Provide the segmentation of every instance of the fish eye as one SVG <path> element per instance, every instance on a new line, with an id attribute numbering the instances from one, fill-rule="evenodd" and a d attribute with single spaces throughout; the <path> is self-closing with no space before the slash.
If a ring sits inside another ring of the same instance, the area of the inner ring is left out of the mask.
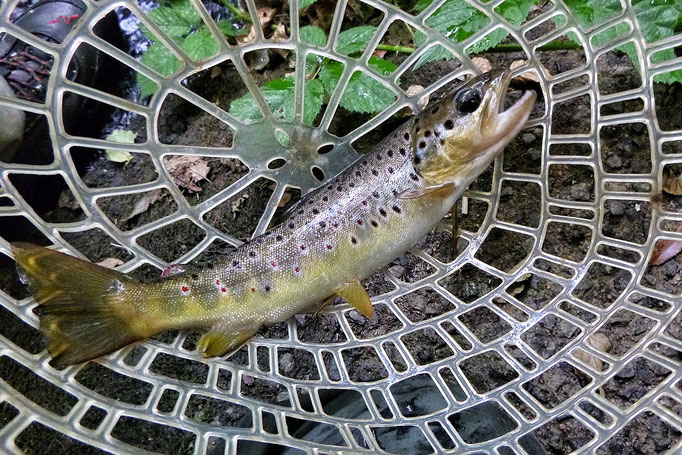
<path id="1" fill-rule="evenodd" d="M 471 113 L 477 110 L 481 103 L 482 99 L 480 91 L 473 89 L 462 89 L 456 94 L 455 99 L 455 104 L 458 111 L 462 113 Z"/>

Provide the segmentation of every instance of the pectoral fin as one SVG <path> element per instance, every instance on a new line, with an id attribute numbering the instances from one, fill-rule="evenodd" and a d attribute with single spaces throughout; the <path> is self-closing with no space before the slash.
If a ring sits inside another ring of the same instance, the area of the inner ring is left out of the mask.
<path id="1" fill-rule="evenodd" d="M 198 341 L 197 346 L 199 350 L 204 358 L 222 356 L 229 352 L 234 350 L 253 336 L 257 331 L 259 327 L 246 327 L 236 330 L 218 326 L 203 335 Z"/>
<path id="2" fill-rule="evenodd" d="M 455 189 L 455 185 L 452 183 L 448 183 L 441 185 L 428 187 L 412 190 L 407 190 L 400 193 L 396 196 L 399 199 L 414 199 L 424 197 L 430 197 L 443 198 L 448 196 L 452 194 Z"/>
<path id="3" fill-rule="evenodd" d="M 360 282 L 356 281 L 357 282 L 347 283 L 343 286 L 335 290 L 336 294 L 343 298 L 364 316 L 370 318 L 375 314 L 369 297 L 366 291 Z"/>

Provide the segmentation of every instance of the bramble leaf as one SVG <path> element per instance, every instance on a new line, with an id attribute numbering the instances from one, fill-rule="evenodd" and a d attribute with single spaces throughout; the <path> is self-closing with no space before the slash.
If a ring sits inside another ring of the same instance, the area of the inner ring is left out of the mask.
<path id="1" fill-rule="evenodd" d="M 115 130 L 105 138 L 106 140 L 121 143 L 134 143 L 137 136 L 137 133 L 131 131 L 121 130 Z M 131 161 L 133 157 L 131 153 L 127 151 L 115 149 L 105 149 L 106 158 L 110 161 L 124 163 L 126 164 Z"/>
<path id="2" fill-rule="evenodd" d="M 322 47 L 326 46 L 327 40 L 327 35 L 323 30 L 316 26 L 309 25 L 300 28 L 299 32 L 301 41 L 313 46 Z"/>
<path id="3" fill-rule="evenodd" d="M 151 10 L 147 16 L 169 36 L 173 38 L 182 37 L 190 32 L 193 24 L 187 21 L 184 17 L 180 16 L 175 8 L 165 7 L 162 6 Z M 147 37 L 153 39 L 152 35 Z"/>
<path id="4" fill-rule="evenodd" d="M 247 35 L 249 31 L 247 27 L 243 27 L 239 28 L 233 24 L 233 22 L 229 20 L 219 20 L 217 24 L 222 33 L 226 36 L 234 36 L 234 37 L 238 36 Z"/>
<path id="5" fill-rule="evenodd" d="M 204 60 L 218 53 L 220 48 L 218 42 L 207 27 L 203 26 L 195 32 L 188 35 L 181 44 L 181 47 L 191 59 L 197 61 Z"/>
<path id="6" fill-rule="evenodd" d="M 147 50 L 142 56 L 140 62 L 153 69 L 163 76 L 169 76 L 176 72 L 180 67 L 181 63 L 165 46 L 160 43 L 154 43 L 149 46 Z M 137 73 L 137 81 L 141 91 L 141 98 L 151 95 L 156 91 L 157 85 L 144 75 Z"/>
<path id="7" fill-rule="evenodd" d="M 372 77 L 360 71 L 356 71 L 351 77 L 342 97 L 340 101 L 340 106 L 352 112 L 367 113 L 374 113 L 382 111 L 392 104 L 396 98 L 395 94 L 389 89 L 381 83 Z"/>
<path id="8" fill-rule="evenodd" d="M 324 88 L 322 82 L 316 78 L 306 83 L 304 93 L 304 103 L 303 122 L 307 125 L 312 125 L 322 107 L 324 98 Z"/>
<path id="9" fill-rule="evenodd" d="M 376 27 L 372 26 L 358 26 L 344 31 L 339 34 L 336 48 L 339 53 L 346 55 L 350 55 L 361 51 L 365 49 L 376 31 Z"/>

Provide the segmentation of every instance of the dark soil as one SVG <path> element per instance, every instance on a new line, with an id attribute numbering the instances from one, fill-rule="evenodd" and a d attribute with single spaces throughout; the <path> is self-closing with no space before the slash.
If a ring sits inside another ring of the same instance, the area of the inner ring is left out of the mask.
<path id="1" fill-rule="evenodd" d="M 387 356 L 397 371 L 405 368 L 405 359 L 393 343 L 382 345 L 386 353 L 369 346 L 340 350 L 336 346 L 352 336 L 359 340 L 370 340 L 403 329 L 400 313 L 413 322 L 425 321 L 452 311 L 458 306 L 428 286 L 403 295 L 388 304 L 375 304 L 375 316 L 369 320 L 353 310 L 343 314 L 353 334 L 345 334 L 336 315 L 297 315 L 295 337 L 303 343 L 330 345 L 323 353 L 324 371 L 318 370 L 312 352 L 302 349 L 260 350 L 255 360 L 243 348 L 227 359 L 238 370 L 241 365 L 254 364 L 266 372 L 272 355 L 277 373 L 303 382 L 323 378 L 339 381 L 341 361 L 351 380 L 373 384 L 390 376 L 382 357 Z M 546 195 L 536 182 L 511 180 L 493 182 L 490 168 L 471 185 L 475 191 L 500 191 L 499 206 L 494 214 L 484 199 L 469 198 L 466 216 L 458 202 L 459 229 L 476 234 L 488 217 L 531 229 L 539 226 L 543 198 L 548 196 L 553 204 L 550 213 L 587 219 L 602 219 L 602 236 L 642 244 L 649 238 L 654 211 L 682 213 L 682 197 L 664 196 L 662 201 L 643 202 L 612 196 L 605 200 L 602 213 L 568 206 L 595 200 L 596 184 L 592 166 L 554 163 L 548 167 Z M 505 337 L 513 328 L 479 300 L 500 286 L 500 279 L 468 263 L 437 282 L 471 310 L 441 325 L 465 352 L 474 348 L 460 332 L 469 331 L 482 345 Z M 600 129 L 598 151 L 585 144 L 558 145 L 551 148 L 550 155 L 583 157 L 595 152 L 605 171 L 613 176 L 649 173 L 652 167 L 648 127 L 638 123 Z M 162 107 L 158 128 L 162 144 L 230 147 L 234 131 L 214 117 L 176 97 L 169 97 Z M 205 221 L 223 233 L 245 242 L 250 238 L 273 191 L 272 182 L 260 179 L 203 216 Z M 557 259 L 535 264 L 556 277 L 573 277 L 592 244 L 595 233 L 585 226 L 554 222 L 547 224 L 541 250 Z M 154 182 L 159 173 L 149 156 L 137 153 L 127 165 L 110 162 L 97 150 L 74 149 L 71 154 L 89 162 L 81 171 L 82 182 L 93 189 Z M 648 411 L 637 416 L 597 453 L 662 453 L 678 442 L 682 434 Z M 544 315 L 520 339 L 545 360 L 566 353 L 562 349 L 581 332 L 568 315 L 593 323 L 597 315 L 566 301 L 558 306 L 567 316 Z M 537 365 L 513 344 L 504 347 L 515 360 L 513 365 L 495 351 L 475 353 L 457 365 L 478 393 L 487 393 L 517 378 L 519 369 L 533 370 Z M 631 406 L 672 372 L 646 359 L 636 357 L 603 386 L 604 399 L 623 409 Z M 495 300 L 497 310 L 523 322 L 550 304 L 563 289 L 557 282 L 532 274 L 506 288 L 509 300 Z M 553 409 L 591 383 L 592 375 L 563 362 L 524 383 L 523 388 L 548 409 Z M 573 290 L 571 295 L 597 310 L 610 308 L 634 275 L 628 270 L 596 261 Z M 132 209 L 144 195 L 137 194 L 98 199 L 98 206 L 121 231 L 133 230 L 176 212 L 177 204 L 166 189 L 147 211 L 131 217 Z M 475 258 L 501 271 L 510 271 L 526 260 L 534 241 L 530 236 L 497 227 L 487 233 Z M 149 385 L 91 363 L 76 376 L 76 381 L 111 399 L 133 404 L 143 403 L 149 393 Z M 206 233 L 187 219 L 137 240 L 163 261 L 173 262 L 196 245 Z M 193 435 L 129 418 L 120 420 L 112 436 L 147 450 L 159 449 L 150 441 L 167 438 L 175 453 L 192 451 Z M 542 127 L 527 128 L 505 149 L 502 170 L 536 178 L 542 171 Z M 547 453 L 565 454 L 578 449 L 590 440 L 592 433 L 571 416 L 555 418 L 532 433 Z M 210 397 L 192 396 L 185 417 L 210 426 L 250 426 L 253 416 L 239 404 Z M 622 309 L 606 321 L 598 331 L 611 340 L 613 356 L 624 357 L 653 326 L 653 319 Z M 198 183 L 200 192 L 179 188 L 189 205 L 198 205 L 244 177 L 250 169 L 236 159 L 209 159 L 209 175 Z M 223 390 L 240 390 L 243 395 L 269 405 L 290 407 L 293 399 L 281 383 L 243 375 L 240 383 L 228 370 L 221 370 L 216 386 Z M 613 93 L 639 86 L 642 80 L 622 52 L 612 51 L 597 60 L 599 92 Z M 206 70 L 189 83 L 192 90 L 223 106 L 245 93 L 234 68 L 226 63 L 215 78 Z M 401 338 L 413 363 L 424 366 L 456 355 L 438 332 L 430 328 L 412 331 Z M 112 257 L 127 261 L 134 257 L 97 228 L 81 233 L 63 233 L 64 238 L 93 262 Z M 585 94 L 555 106 L 551 127 L 553 134 L 590 133 L 590 98 Z M 152 375 L 203 385 L 209 378 L 206 364 L 160 353 L 149 366 Z M 641 285 L 673 295 L 682 292 L 682 253 L 659 266 L 647 266 Z M 449 229 L 438 227 L 417 246 L 440 263 L 449 264 L 469 245 L 462 237 L 454 241 Z M 674 108 L 682 97 L 681 87 L 654 85 L 657 122 L 665 130 L 682 128 L 682 110 Z M 41 352 L 42 342 L 34 330 L 8 313 L 0 318 L 0 333 L 31 353 Z M 402 283 L 414 283 L 434 273 L 434 266 L 408 252 L 392 262 L 387 271 Z M 73 407 L 71 395 L 61 396 L 6 357 L 2 378 L 24 375 L 45 389 L 45 396 L 58 398 L 35 402 L 60 415 Z M 56 206 L 40 208 L 39 216 L 58 223 L 78 221 L 83 212 L 67 189 Z M 455 62 L 436 62 L 401 77 L 401 85 L 427 85 L 456 68 Z M 584 64 L 584 56 L 578 50 L 543 55 L 541 59 L 552 74 Z M 19 283 L 9 258 L 0 257 L 0 290 L 20 300 L 29 294 Z M 336 134 L 352 130 L 368 119 L 340 109 L 331 127 Z M 381 270 L 363 281 L 372 298 L 396 289 Z M 48 428 L 35 423 L 16 441 L 20 448 L 41 431 L 47 448 L 61 443 Z M 394 118 L 353 145 L 364 152 L 403 120 Z M 169 332 L 155 337 L 156 342 L 169 344 L 185 335 L 183 350 L 194 351 L 198 335 Z M 598 254 L 635 263 L 638 253 L 605 245 Z M 666 312 L 672 303 L 642 296 L 630 299 L 635 305 Z M 214 243 L 195 262 L 207 262 L 231 250 L 227 242 Z M 289 335 L 286 323 L 260 330 L 258 337 L 281 339 Z M 601 115 L 611 115 L 638 109 L 636 102 L 605 105 Z M 260 84 L 286 72 L 281 64 L 254 75 Z M 172 412 L 178 398 L 170 392 L 159 401 L 159 412 Z M 666 335 L 682 339 L 682 319 L 678 316 L 666 329 Z M 150 266 L 136 270 L 139 278 L 156 278 L 160 271 Z M 680 362 L 680 353 L 666 346 L 650 348 Z M 489 56 L 496 64 L 507 65 L 520 55 Z M 621 187 L 630 194 L 649 190 L 642 182 Z M 556 90 L 568 90 L 587 83 L 577 77 Z M 135 364 L 143 353 L 132 351 L 126 361 Z M 127 129 L 142 130 L 145 124 L 138 118 Z M 94 409 L 89 418 L 95 427 L 102 418 Z M 303 390 L 297 398 L 304 408 L 310 399 Z M 670 153 L 679 153 L 682 145 L 670 143 Z M 291 199 L 280 212 L 301 196 L 290 190 Z M 520 409 L 525 405 L 517 395 L 514 406 Z M 540 101 L 532 116 L 545 111 Z"/>

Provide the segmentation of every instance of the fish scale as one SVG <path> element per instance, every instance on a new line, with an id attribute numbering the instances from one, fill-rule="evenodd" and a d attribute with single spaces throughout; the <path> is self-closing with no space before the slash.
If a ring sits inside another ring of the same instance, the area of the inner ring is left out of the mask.
<path id="1" fill-rule="evenodd" d="M 492 161 L 525 124 L 536 96 L 527 91 L 509 110 L 501 112 L 510 72 L 488 73 L 472 79 L 415 118 L 408 121 L 348 168 L 299 200 L 286 214 L 282 223 L 207 266 L 173 266 L 172 275 L 144 284 L 128 276 L 49 249 L 21 243 L 12 244 L 15 261 L 28 279 L 41 310 L 40 325 L 48 340 L 48 349 L 57 367 L 86 361 L 168 329 L 208 329 L 196 345 L 204 356 L 219 356 L 237 348 L 262 326 L 287 319 L 297 313 L 317 309 L 336 294 L 344 298 L 367 318 L 373 316 L 372 304 L 360 281 L 394 259 L 423 237 L 446 214 L 468 186 Z"/>

